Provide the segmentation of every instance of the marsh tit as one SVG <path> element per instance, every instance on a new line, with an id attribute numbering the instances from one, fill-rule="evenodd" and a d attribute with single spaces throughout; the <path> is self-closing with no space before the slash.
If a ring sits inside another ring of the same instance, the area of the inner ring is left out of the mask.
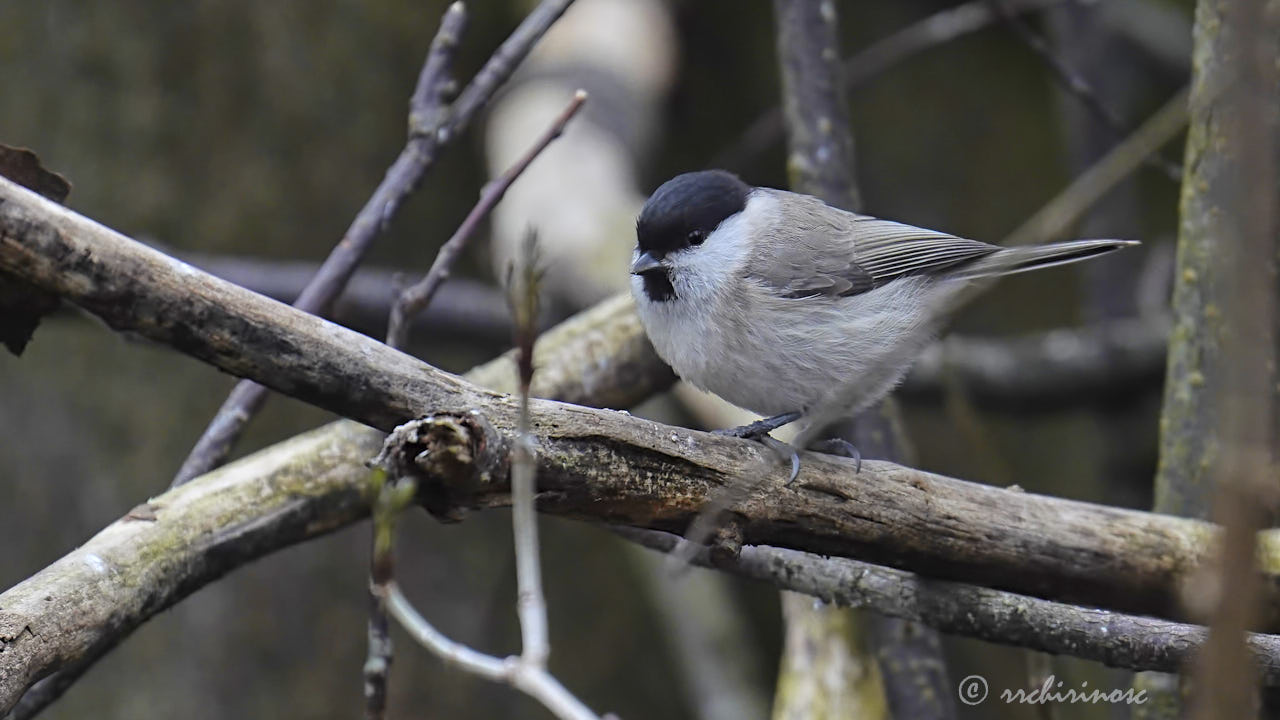
<path id="1" fill-rule="evenodd" d="M 713 170 L 682 174 L 661 185 L 646 202 L 637 220 L 637 244 L 631 267 L 631 286 L 640 319 L 656 350 L 681 378 L 743 408 L 770 418 L 731 433 L 767 441 L 769 431 L 794 420 L 801 422 L 794 446 L 808 448 L 825 425 L 855 415 L 881 399 L 901 380 L 976 280 L 1075 262 L 1138 243 L 1133 241 L 1098 239 L 1006 248 L 837 209 L 812 196 L 748 185 L 730 172 Z M 793 481 L 800 465 L 794 451 L 789 448 Z"/>

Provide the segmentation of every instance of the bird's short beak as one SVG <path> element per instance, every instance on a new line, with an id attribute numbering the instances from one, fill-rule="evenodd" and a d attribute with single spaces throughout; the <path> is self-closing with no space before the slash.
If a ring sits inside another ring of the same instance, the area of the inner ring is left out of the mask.
<path id="1" fill-rule="evenodd" d="M 656 270 L 662 267 L 661 261 L 655 257 L 649 252 L 642 252 L 633 262 L 630 269 L 631 274 L 636 275 L 640 275 L 650 271 Z"/>

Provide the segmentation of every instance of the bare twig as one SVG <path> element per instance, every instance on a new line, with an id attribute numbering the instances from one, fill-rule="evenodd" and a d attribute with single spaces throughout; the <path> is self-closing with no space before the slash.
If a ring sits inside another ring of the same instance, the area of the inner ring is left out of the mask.
<path id="1" fill-rule="evenodd" d="M 868 46 L 844 61 L 842 68 L 842 81 L 846 90 L 855 90 L 901 63 L 929 50 L 990 26 L 1000 18 L 987 0 L 972 0 L 960 5 L 940 11 L 908 26 Z M 757 117 L 731 145 L 719 151 L 709 163 L 710 167 L 739 167 L 782 139 L 784 130 L 782 108 L 774 107 Z M 1040 11 L 1068 0 L 1009 0 L 1009 12 L 1018 13 Z"/>
<path id="2" fill-rule="evenodd" d="M 445 13 L 414 92 L 409 115 L 409 137 L 403 150 L 320 270 L 315 282 L 296 300 L 295 307 L 314 314 L 325 314 L 378 235 L 385 231 L 401 203 L 417 186 L 428 169 L 434 165 L 440 149 L 467 128 L 474 115 L 484 106 L 553 23 L 574 0 L 543 0 L 500 46 L 445 113 L 442 106 L 453 83 L 448 77 L 454 49 L 466 21 L 462 2 L 455 2 Z M 264 402 L 267 390 L 244 382 L 236 386 L 175 477 L 174 484 L 180 484 L 222 463 L 244 427 Z"/>
<path id="3" fill-rule="evenodd" d="M 489 656 L 447 638 L 422 617 L 390 580 L 384 587 L 384 596 L 389 598 L 391 612 L 420 643 L 451 665 L 493 681 L 510 684 L 542 702 L 556 716 L 566 720 L 593 719 L 597 717 L 558 682 L 545 668 L 550 652 L 546 605 L 542 587 L 535 503 L 536 450 L 531 428 L 529 398 L 534 371 L 533 357 L 537 331 L 539 275 L 535 234 L 530 230 L 524 243 L 518 270 L 509 273 L 509 298 L 514 317 L 518 375 L 519 401 L 516 439 L 512 444 L 510 469 L 513 529 L 518 587 L 517 608 L 522 638 L 521 655 L 504 659 Z M 449 449 L 428 439 L 425 453 L 417 452 L 415 444 L 432 437 L 431 420 L 410 422 L 393 432 L 378 459 L 408 485 L 414 483 L 411 457 L 421 457 L 432 453 L 449 455 Z M 415 453 L 402 452 L 407 445 L 415 448 Z"/>
<path id="4" fill-rule="evenodd" d="M 1007 245 L 1033 244 L 1057 239 L 1091 206 L 1108 191 L 1135 170 L 1145 158 L 1173 139 L 1187 124 L 1187 88 L 1177 93 L 1145 121 L 1132 135 L 1116 146 L 1088 170 L 1082 174 L 1040 210 L 1011 233 L 1003 242 Z"/>
<path id="5" fill-rule="evenodd" d="M 399 295 L 390 315 L 387 344 L 393 347 L 402 347 L 407 341 L 409 321 L 430 303 L 468 239 L 491 209 L 499 202 L 507 189 L 546 147 L 563 132 L 566 125 L 586 100 L 586 91 L 579 90 L 569 105 L 525 156 L 503 175 L 485 187 L 480 200 L 441 249 L 425 278 Z M 384 715 L 387 674 L 391 660 L 391 641 L 388 634 L 385 602 L 387 585 L 391 582 L 392 520 L 399 508 L 394 508 L 381 513 L 375 512 L 373 557 L 371 567 L 371 607 L 369 625 L 369 653 L 365 668 L 366 707 L 368 720 L 377 720 Z M 529 662 L 546 663 L 545 606 L 541 610 L 541 633 L 530 630 L 526 638 L 526 653 L 530 653 Z M 538 319 L 536 292 L 530 289 L 529 314 L 516 313 L 520 337 L 536 335 Z M 521 389 L 526 420 L 528 392 L 532 376 L 532 338 L 527 347 L 521 344 Z M 517 533 L 517 558 L 521 557 L 521 539 L 529 540 L 532 531 L 534 579 L 538 578 L 536 530 Z M 530 474 L 528 519 L 518 511 L 513 515 L 519 531 L 521 521 L 532 523 L 532 478 Z M 517 462 L 516 470 L 526 466 L 531 473 L 533 460 L 530 456 L 525 463 Z M 524 580 L 530 571 L 526 564 L 520 564 L 519 577 Z M 521 608 L 534 597 L 521 590 Z M 538 615 L 527 621 L 535 628 Z M 540 579 L 535 598 L 541 599 Z M 517 447 L 517 461 L 523 456 Z M 527 363 L 528 375 L 522 371 Z"/>
<path id="6" fill-rule="evenodd" d="M 1090 83 L 1051 48 L 1048 42 L 1015 14 L 1005 0 L 988 0 L 1015 35 L 1039 57 L 1044 64 L 1048 66 L 1061 86 L 1072 96 L 1076 98 L 1119 139 L 1128 135 L 1129 131 L 1117 112 L 1104 102 Z M 1175 183 L 1181 183 L 1181 167 L 1154 152 L 1141 158 L 1143 163 L 1159 171 Z"/>
<path id="7" fill-rule="evenodd" d="M 393 656 L 393 648 L 389 630 L 386 604 L 390 585 L 394 581 L 393 548 L 395 521 L 401 511 L 413 501 L 416 487 L 411 478 L 391 478 L 379 467 L 373 471 L 372 542 L 369 584 L 370 610 L 368 625 L 367 658 L 363 668 L 366 720 L 379 720 L 385 716 L 387 697 L 387 683 Z"/>
<path id="8" fill-rule="evenodd" d="M 452 267 L 468 241 L 488 214 L 501 200 L 506 191 L 534 160 L 557 138 L 562 134 L 567 124 L 578 112 L 587 98 L 586 90 L 578 90 L 569 104 L 523 157 L 498 178 L 489 182 L 483 189 L 479 200 L 452 235 L 440 249 L 429 271 L 421 280 L 400 293 L 391 310 L 386 343 L 394 348 L 403 348 L 406 344 L 412 319 L 425 308 L 445 281 L 449 278 Z"/>
<path id="9" fill-rule="evenodd" d="M 1206 627 L 1071 605 L 960 583 L 927 579 L 910 573 L 846 558 L 833 558 L 775 547 L 746 546 L 737 560 L 715 563 L 705 548 L 692 556 L 692 562 L 823 599 L 839 605 L 871 609 L 890 616 L 918 621 L 946 633 L 1099 661 L 1114 667 L 1176 671 L 1204 645 Z M 1270 686 L 1280 685 L 1280 635 L 1251 634 L 1249 648 L 1260 665 L 1263 681 Z M 630 528 L 611 528 L 619 535 L 660 552 L 670 552 L 681 539 L 676 535 Z"/>
<path id="10" fill-rule="evenodd" d="M 294 302 L 295 308 L 325 317 L 378 236 L 386 230 L 403 200 L 414 190 L 433 161 L 439 139 L 436 133 L 424 132 L 411 121 L 410 134 L 403 149 L 380 183 L 314 276 Z M 220 465 L 225 459 L 246 424 L 265 402 L 268 392 L 266 388 L 249 381 L 240 381 L 232 391 L 184 461 L 171 486 L 178 486 Z M 427 116 L 438 118 L 446 102 L 453 56 L 466 23 L 466 11 L 462 2 L 454 2 L 446 11 L 431 45 L 410 103 L 410 118 Z"/>
<path id="11" fill-rule="evenodd" d="M 516 442 L 512 452 L 511 482 L 513 534 L 515 547 L 518 593 L 517 608 L 522 634 L 521 662 L 544 669 L 550 652 L 546 603 L 542 587 L 539 546 L 535 504 L 536 449 L 531 430 L 529 400 L 534 371 L 533 357 L 536 340 L 540 282 L 537 255 L 536 235 L 530 230 L 524 242 L 518 268 L 510 274 L 509 293 L 515 324 L 515 342 L 519 380 L 519 406 Z M 586 95 L 580 91 L 574 104 L 563 117 L 566 121 L 572 110 L 579 106 Z"/>
<path id="12" fill-rule="evenodd" d="M 522 662 L 517 658 L 499 658 L 478 652 L 443 635 L 416 611 L 397 586 L 392 584 L 389 595 L 389 608 L 391 613 L 420 644 L 429 649 L 449 665 L 493 681 L 508 684 L 535 698 L 559 718 L 570 720 L 599 720 L 597 716 L 568 691 L 544 668 Z"/>

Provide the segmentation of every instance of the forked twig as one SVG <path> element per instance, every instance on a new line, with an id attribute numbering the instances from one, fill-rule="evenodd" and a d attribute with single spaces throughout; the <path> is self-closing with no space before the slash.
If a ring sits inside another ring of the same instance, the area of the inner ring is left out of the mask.
<path id="1" fill-rule="evenodd" d="M 493 681 L 509 684 L 540 701 L 552 713 L 565 720 L 594 720 L 598 717 L 549 673 L 546 666 L 550 651 L 546 603 L 542 588 L 535 501 L 536 446 L 531 434 L 529 399 L 534 370 L 533 351 L 537 336 L 540 272 L 537 266 L 536 236 L 531 230 L 523 244 L 520 263 L 508 276 L 509 295 L 514 318 L 520 405 L 518 420 L 518 436 L 512 448 L 511 487 L 513 531 L 518 586 L 517 609 L 522 638 L 521 655 L 503 658 L 487 655 L 446 637 L 417 612 L 392 580 L 378 590 L 389 611 L 417 641 L 450 665 Z M 388 442 L 393 443 L 400 430 Z"/>
<path id="2" fill-rule="evenodd" d="M 445 13 L 412 96 L 409 117 L 409 136 L 403 150 L 315 277 L 294 304 L 298 309 L 325 316 L 377 237 L 385 231 L 404 199 L 418 186 L 423 176 L 434 164 L 441 149 L 460 134 L 573 0 L 543 0 L 501 45 L 447 110 L 445 104 L 454 85 L 449 72 L 459 37 L 465 25 L 465 10 L 462 2 L 454 2 Z M 189 455 L 172 483 L 178 486 L 222 464 L 250 418 L 261 408 L 268 391 L 255 383 L 243 381 L 236 386 Z"/>
<path id="3" fill-rule="evenodd" d="M 579 89 L 566 107 L 534 145 L 505 173 L 485 186 L 478 201 L 453 234 L 440 249 L 427 274 L 418 282 L 401 292 L 391 310 L 386 343 L 400 350 L 406 344 L 412 319 L 429 304 L 439 288 L 448 278 L 452 268 L 468 241 L 474 234 L 479 225 L 498 203 L 512 184 L 551 143 L 562 134 L 569 121 L 578 113 L 588 96 L 587 91 Z"/>

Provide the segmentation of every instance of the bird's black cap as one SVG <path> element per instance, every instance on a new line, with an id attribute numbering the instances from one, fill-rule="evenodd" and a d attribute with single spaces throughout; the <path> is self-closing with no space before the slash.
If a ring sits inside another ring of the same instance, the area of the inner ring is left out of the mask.
<path id="1" fill-rule="evenodd" d="M 647 200 L 637 220 L 637 239 L 640 250 L 660 257 L 675 250 L 701 243 L 722 221 L 743 209 L 752 188 L 733 174 L 722 170 L 710 170 L 681 174 L 662 184 Z"/>

